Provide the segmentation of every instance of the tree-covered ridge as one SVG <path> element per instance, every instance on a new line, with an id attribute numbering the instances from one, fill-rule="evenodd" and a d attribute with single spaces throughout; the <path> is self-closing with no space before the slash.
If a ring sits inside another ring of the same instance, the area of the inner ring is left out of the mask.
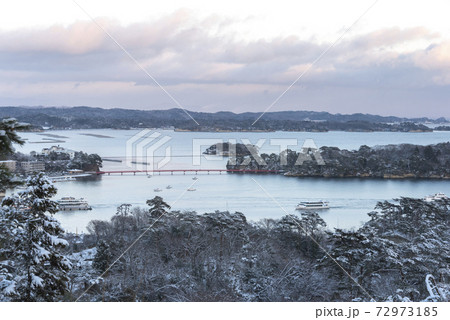
<path id="1" fill-rule="evenodd" d="M 331 114 L 327 112 L 299 111 L 268 112 L 255 123 L 256 119 L 260 117 L 262 113 L 253 113 L 249 112 L 237 114 L 230 112 L 207 113 L 189 111 L 189 113 L 199 124 L 198 126 L 182 109 L 156 110 L 106 109 L 86 107 L 60 108 L 53 107 L 39 108 L 13 107 L 0 107 L 0 119 L 4 117 L 14 117 L 32 124 L 35 128 L 48 127 L 55 129 L 84 129 L 107 128 L 121 129 L 154 127 L 158 128 L 172 126 L 177 129 L 195 131 L 213 131 L 220 130 L 247 131 L 259 130 L 270 131 L 276 130 L 295 131 L 315 131 L 320 132 L 332 130 L 349 131 L 398 131 L 402 132 L 417 131 L 433 131 L 427 126 L 415 123 L 433 122 L 438 123 L 446 123 L 446 119 L 440 118 L 436 120 L 425 118 L 412 118 L 388 117 L 366 114 Z"/>
<path id="2" fill-rule="evenodd" d="M 425 284 L 427 274 L 433 274 L 443 292 L 448 294 L 449 268 L 449 200 L 442 200 L 429 203 L 419 199 L 406 198 L 379 203 L 375 211 L 369 214 L 372 219 L 356 231 L 340 230 L 329 231 L 318 213 L 311 212 L 255 222 L 249 222 L 242 213 L 220 212 L 204 213 L 168 211 L 168 205 L 159 197 L 148 202 L 150 209 L 122 207 L 111 221 L 91 221 L 89 228 L 90 234 L 78 241 L 77 248 L 95 246 L 96 250 L 86 249 L 89 260 L 83 260 L 77 253 L 78 268 L 72 271 L 74 289 L 71 294 L 83 301 L 353 301 L 404 301 L 439 300 L 443 297 L 430 297 Z M 91 280 L 86 284 L 86 276 Z"/>
<path id="3" fill-rule="evenodd" d="M 347 150 L 334 147 L 322 147 L 318 149 L 305 149 L 300 152 L 287 150 L 279 154 L 261 154 L 262 162 L 252 156 L 236 156 L 236 162 L 228 161 L 227 169 L 255 169 L 284 170 L 288 176 L 329 177 L 360 177 L 383 178 L 425 178 L 450 179 L 450 142 L 425 146 L 406 144 L 374 147 L 362 146 L 357 150 Z"/>

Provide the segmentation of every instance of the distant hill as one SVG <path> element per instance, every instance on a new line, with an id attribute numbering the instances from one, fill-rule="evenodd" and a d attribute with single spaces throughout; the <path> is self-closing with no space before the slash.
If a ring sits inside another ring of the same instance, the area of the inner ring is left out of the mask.
<path id="1" fill-rule="evenodd" d="M 179 129 L 200 131 L 229 130 L 277 130 L 310 131 L 344 130 L 357 131 L 428 131 L 427 127 L 413 124 L 426 122 L 437 123 L 447 122 L 443 117 L 435 120 L 427 118 L 404 118 L 389 116 L 388 117 L 368 114 L 333 114 L 326 112 L 304 111 L 293 111 L 267 112 L 255 125 L 251 124 L 262 114 L 249 112 L 237 114 L 230 112 L 207 113 L 189 111 L 189 113 L 201 126 L 196 125 L 182 109 L 154 110 L 106 109 L 81 106 L 68 108 L 62 107 L 0 107 L 0 118 L 13 117 L 20 121 L 27 122 L 38 128 L 43 127 L 50 127 L 56 129 L 112 128 L 123 129 L 145 127 L 155 127 L 172 126 Z M 403 123 L 409 123 L 406 127 Z"/>

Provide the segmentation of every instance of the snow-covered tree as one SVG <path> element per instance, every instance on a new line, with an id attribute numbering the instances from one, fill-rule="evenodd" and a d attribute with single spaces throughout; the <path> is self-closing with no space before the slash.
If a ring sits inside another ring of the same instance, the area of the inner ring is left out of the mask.
<path id="1" fill-rule="evenodd" d="M 53 216 L 57 209 L 57 203 L 49 199 L 56 194 L 56 189 L 43 174 L 39 173 L 28 178 L 26 183 L 27 189 L 18 194 L 4 199 L 2 208 L 0 212 L 4 233 L 2 237 L 4 244 L 0 249 L 0 258 L 2 265 L 8 266 L 8 274 L 4 270 L 3 281 L 3 295 L 14 301 L 53 301 L 58 299 L 66 292 L 67 273 L 70 268 L 70 263 L 60 250 L 69 244 L 61 237 L 64 232 L 59 223 Z"/>
<path id="2" fill-rule="evenodd" d="M 18 130 L 23 130 L 28 128 L 29 126 L 28 124 L 20 123 L 14 118 L 8 118 L 0 121 L 0 156 L 4 156 L 10 154 L 14 152 L 13 144 L 23 145 L 25 142 L 17 133 Z"/>
<path id="3" fill-rule="evenodd" d="M 315 236 L 320 229 L 326 227 L 326 224 L 324 220 L 320 217 L 318 213 L 314 212 L 302 212 L 301 214 L 301 218 L 300 223 L 304 232 L 308 235 Z"/>
<path id="4" fill-rule="evenodd" d="M 126 240 L 133 236 L 133 231 L 137 231 L 136 222 L 132 214 L 131 208 L 131 204 L 121 204 L 117 209 L 116 215 L 112 217 L 111 221 L 115 236 L 118 240 L 122 242 Z"/>
<path id="5" fill-rule="evenodd" d="M 110 266 L 113 261 L 113 256 L 111 250 L 111 249 L 108 243 L 104 241 L 100 241 L 97 246 L 96 254 L 94 258 L 93 265 L 94 268 L 99 271 L 103 273 Z"/>
<path id="6" fill-rule="evenodd" d="M 26 142 L 17 134 L 17 130 L 22 130 L 26 129 L 30 126 L 27 124 L 17 122 L 17 120 L 12 118 L 0 120 L 0 160 L 6 159 L 6 157 L 14 152 L 13 144 L 23 145 Z M 4 191 L 7 187 L 12 186 L 18 184 L 11 181 L 13 177 L 6 167 L 0 165 L 0 191 Z"/>
<path id="7" fill-rule="evenodd" d="M 158 196 L 156 196 L 152 199 L 146 202 L 148 206 L 150 206 L 149 212 L 152 217 L 156 218 L 160 217 L 168 212 L 167 210 L 169 210 L 172 208 L 165 202 L 164 202 L 163 198 Z"/>
<path id="8" fill-rule="evenodd" d="M 439 274 L 441 270 L 449 270 L 447 258 L 450 254 L 450 245 L 449 241 L 450 231 L 449 227 L 450 215 L 450 201 L 445 199 L 428 203 L 423 200 L 403 197 L 392 203 L 387 201 L 380 203 L 376 207 L 382 211 L 372 215 L 370 220 L 362 231 L 369 227 L 373 229 L 376 237 L 380 239 L 384 239 L 393 243 L 390 250 L 386 251 L 387 254 L 391 253 L 385 265 L 396 270 L 400 275 L 399 288 L 406 293 L 411 292 L 410 299 L 417 300 L 419 291 L 421 295 L 426 291 L 424 280 L 427 274 Z"/>
<path id="9" fill-rule="evenodd" d="M 400 291 L 402 297 L 415 301 L 422 299 L 426 291 L 423 280 L 427 274 L 439 274 L 443 272 L 448 274 L 449 239 L 449 212 L 450 200 L 435 201 L 428 203 L 421 199 L 401 198 L 392 202 L 386 201 L 378 203 L 376 208 L 381 210 L 368 213 L 371 218 L 363 227 L 355 231 L 336 230 L 331 235 L 330 254 L 345 270 L 354 279 L 373 295 L 382 300 L 397 296 Z M 354 283 L 329 257 L 325 256 L 321 261 L 330 267 L 335 277 L 340 279 L 342 294 L 346 287 L 357 289 Z M 358 293 L 354 289 L 352 294 Z"/>
<path id="10" fill-rule="evenodd" d="M 374 242 L 364 234 L 359 231 L 346 231 L 341 229 L 337 229 L 329 235 L 332 243 L 332 249 L 329 256 L 325 255 L 321 262 L 327 264 L 330 268 L 332 275 L 339 280 L 338 284 L 339 292 L 337 298 L 347 300 L 357 296 L 362 295 L 366 298 L 371 298 L 366 296 L 366 292 L 362 292 L 360 286 L 365 279 L 369 279 L 373 270 L 374 259 L 376 258 L 379 250 Z"/>

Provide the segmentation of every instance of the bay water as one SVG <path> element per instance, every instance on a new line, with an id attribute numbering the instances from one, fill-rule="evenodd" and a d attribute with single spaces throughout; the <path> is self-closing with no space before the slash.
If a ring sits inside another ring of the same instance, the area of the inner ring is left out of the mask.
<path id="1" fill-rule="evenodd" d="M 450 195 L 450 180 L 406 180 L 297 178 L 268 174 L 187 173 L 178 172 L 174 174 L 166 173 L 149 177 L 143 173 L 131 173 L 104 175 L 89 179 L 57 183 L 58 193 L 56 199 L 66 196 L 86 199 L 94 209 L 90 211 L 59 212 L 56 216 L 66 230 L 72 232 L 84 232 L 90 220 L 109 220 L 116 212 L 117 205 L 125 203 L 146 208 L 145 201 L 159 195 L 176 210 L 192 210 L 200 214 L 217 210 L 239 211 L 245 214 L 248 220 L 256 221 L 266 218 L 276 219 L 288 214 L 298 214 L 294 207 L 301 201 L 325 200 L 330 202 L 330 209 L 318 212 L 330 228 L 357 228 L 368 219 L 367 213 L 373 210 L 376 202 L 401 197 L 419 197 L 440 192 Z M 162 165 L 161 169 L 224 169 L 228 158 L 217 156 L 205 157 L 202 153 L 208 146 L 218 141 L 259 144 L 261 153 L 279 153 L 285 144 L 292 150 L 300 150 L 305 141 L 319 146 L 334 146 L 344 149 L 357 149 L 362 145 L 374 146 L 381 145 L 407 143 L 424 145 L 450 141 L 450 132 L 405 133 L 393 132 L 332 132 L 320 133 L 298 132 L 177 132 L 159 129 L 149 131 L 100 129 L 96 130 L 57 130 L 38 133 L 21 133 L 27 144 L 16 149 L 22 153 L 37 152 L 54 145 L 59 145 L 68 149 L 98 154 L 105 159 L 102 170 L 106 171 L 139 169 L 141 165 L 127 163 L 131 151 L 138 163 L 150 148 L 155 160 L 154 166 Z M 138 133 L 151 137 L 147 145 L 131 143 Z M 156 141 L 161 141 L 161 146 L 156 145 Z M 163 191 L 155 192 L 156 187 Z M 191 187 L 196 191 L 187 191 Z M 172 188 L 166 189 L 169 184 Z"/>

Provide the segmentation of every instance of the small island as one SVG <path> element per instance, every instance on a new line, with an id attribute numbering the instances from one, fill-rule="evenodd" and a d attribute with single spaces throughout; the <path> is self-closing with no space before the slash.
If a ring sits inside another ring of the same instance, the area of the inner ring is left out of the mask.
<path id="1" fill-rule="evenodd" d="M 246 156 L 251 155 L 252 152 L 258 152 L 257 146 L 249 144 L 245 144 L 239 143 L 235 144 L 227 142 L 222 142 L 224 143 L 219 143 L 212 145 L 203 152 L 203 154 L 207 155 L 230 156 Z"/>

